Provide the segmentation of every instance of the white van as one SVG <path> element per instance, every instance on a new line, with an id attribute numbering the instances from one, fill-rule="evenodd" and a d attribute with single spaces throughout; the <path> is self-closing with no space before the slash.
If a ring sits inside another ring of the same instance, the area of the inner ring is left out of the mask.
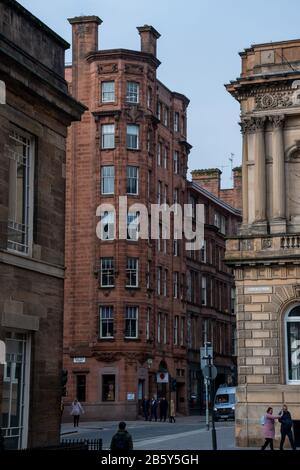
<path id="1" fill-rule="evenodd" d="M 236 387 L 230 387 L 225 386 L 219 387 L 217 391 L 215 396 L 214 407 L 214 417 L 215 421 L 222 419 L 226 420 L 229 419 L 235 419 L 235 414 L 236 392 Z"/>

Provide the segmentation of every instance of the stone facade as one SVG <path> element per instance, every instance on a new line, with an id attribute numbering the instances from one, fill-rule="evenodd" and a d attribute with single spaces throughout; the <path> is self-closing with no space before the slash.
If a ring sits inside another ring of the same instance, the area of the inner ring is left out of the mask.
<path id="1" fill-rule="evenodd" d="M 276 414 L 284 402 L 288 405 L 294 419 L 299 421 L 300 382 L 298 352 L 299 333 L 297 311 L 300 301 L 300 224 L 300 192 L 299 175 L 300 163 L 298 146 L 300 133 L 300 110 L 296 80 L 300 78 L 298 67 L 300 63 L 300 40 L 294 40 L 253 46 L 240 54 L 242 58 L 242 72 L 240 78 L 226 86 L 228 90 L 241 104 L 241 126 L 243 137 L 242 191 L 243 209 L 243 220 L 238 237 L 227 241 L 226 259 L 230 266 L 234 267 L 237 290 L 238 372 L 239 382 L 236 411 L 236 441 L 239 446 L 261 445 L 263 438 L 259 419 L 268 406 L 273 406 Z M 278 438 L 279 426 L 277 426 L 276 440 Z"/>
<path id="2" fill-rule="evenodd" d="M 0 79 L 6 84 L 6 103 L 0 106 L 0 339 L 6 341 L 7 365 L 0 380 L 0 415 L 7 448 L 28 447 L 59 443 L 60 435 L 60 414 L 63 318 L 65 193 L 65 147 L 67 128 L 73 120 L 79 120 L 84 108 L 68 94 L 67 84 L 64 79 L 64 54 L 68 44 L 15 1 L 0 1 Z M 18 437 L 10 436 L 11 427 L 18 428 Z M 23 415 L 18 413 L 19 405 Z"/>

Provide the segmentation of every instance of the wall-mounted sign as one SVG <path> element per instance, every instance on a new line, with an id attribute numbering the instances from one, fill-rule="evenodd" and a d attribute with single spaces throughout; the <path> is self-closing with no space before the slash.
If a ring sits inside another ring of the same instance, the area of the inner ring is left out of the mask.
<path id="1" fill-rule="evenodd" d="M 169 381 L 169 376 L 168 372 L 159 372 L 156 374 L 157 378 L 157 383 L 168 383 Z"/>
<path id="2" fill-rule="evenodd" d="M 128 401 L 135 400 L 135 393 L 127 393 L 127 399 Z"/>
<path id="3" fill-rule="evenodd" d="M 272 293 L 272 287 L 270 286 L 246 286 L 245 289 L 245 294 L 250 294 L 267 293 Z"/>
<path id="4" fill-rule="evenodd" d="M 84 363 L 86 362 L 86 358 L 84 357 L 74 357 L 73 359 L 73 363 Z"/>

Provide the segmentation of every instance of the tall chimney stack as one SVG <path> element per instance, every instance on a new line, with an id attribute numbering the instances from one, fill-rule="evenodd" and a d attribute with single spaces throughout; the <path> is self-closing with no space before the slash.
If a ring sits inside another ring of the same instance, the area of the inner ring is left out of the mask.
<path id="1" fill-rule="evenodd" d="M 157 39 L 161 36 L 156 29 L 149 25 L 143 25 L 145 26 L 137 27 L 137 29 L 139 32 L 141 39 L 141 51 L 149 53 L 155 56 L 156 58 L 157 54 Z"/>

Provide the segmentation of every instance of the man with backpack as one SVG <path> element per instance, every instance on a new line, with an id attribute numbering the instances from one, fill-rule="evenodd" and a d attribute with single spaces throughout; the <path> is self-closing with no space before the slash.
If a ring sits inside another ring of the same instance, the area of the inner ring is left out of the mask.
<path id="1" fill-rule="evenodd" d="M 110 448 L 111 451 L 126 451 L 133 450 L 133 445 L 132 438 L 130 434 L 126 429 L 126 423 L 124 422 L 120 422 L 119 424 L 119 428 L 117 432 L 112 438 Z"/>

